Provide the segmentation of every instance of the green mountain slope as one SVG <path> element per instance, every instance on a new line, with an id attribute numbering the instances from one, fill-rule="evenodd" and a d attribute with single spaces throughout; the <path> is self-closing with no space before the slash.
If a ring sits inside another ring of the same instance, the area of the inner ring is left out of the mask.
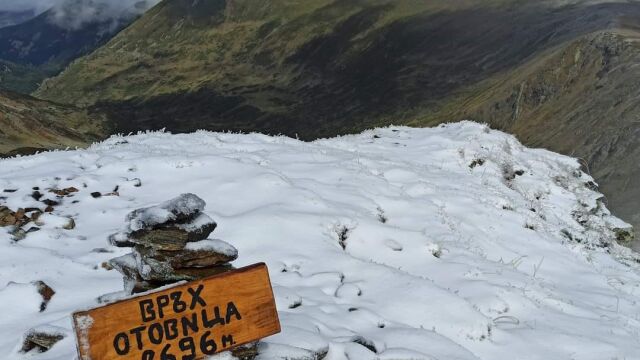
<path id="1" fill-rule="evenodd" d="M 519 135 L 527 144 L 542 146 L 585 158 L 609 197 L 611 208 L 640 226 L 637 187 L 637 135 L 636 83 L 634 30 L 640 23 L 640 4 L 633 2 L 564 1 L 362 0 L 281 0 L 257 3 L 250 0 L 165 0 L 98 50 L 71 65 L 62 74 L 44 83 L 35 94 L 46 99 L 90 107 L 95 113 L 105 113 L 120 132 L 164 128 L 173 131 L 191 131 L 195 129 L 255 131 L 282 133 L 307 139 L 358 131 L 364 128 L 395 123 L 428 125 L 467 118 L 482 120 Z"/>
<path id="2" fill-rule="evenodd" d="M 0 156 L 11 156 L 19 154 L 28 154 L 49 149 L 83 146 L 106 136 L 111 130 L 102 117 L 88 114 L 86 110 L 79 109 L 71 106 L 61 105 L 10 92 L 0 91 Z"/>
<path id="3" fill-rule="evenodd" d="M 542 49 L 607 26 L 618 13 L 638 12 L 637 7 L 617 3 L 598 10 L 591 6 L 554 8 L 523 1 L 487 2 L 460 1 L 376 0 L 346 1 L 315 0 L 302 2 L 280 0 L 257 5 L 250 0 L 208 1 L 169 0 L 163 2 L 103 47 L 70 67 L 60 76 L 46 83 L 36 94 L 56 101 L 99 105 L 118 119 L 127 119 L 123 126 L 146 128 L 155 125 L 183 131 L 195 128 L 256 130 L 299 135 L 304 138 L 332 135 L 346 131 L 355 131 L 380 119 L 395 118 L 418 103 L 442 99 L 458 88 L 484 79 L 498 72 L 515 66 Z M 595 19 L 586 16 L 594 12 L 601 14 Z"/>

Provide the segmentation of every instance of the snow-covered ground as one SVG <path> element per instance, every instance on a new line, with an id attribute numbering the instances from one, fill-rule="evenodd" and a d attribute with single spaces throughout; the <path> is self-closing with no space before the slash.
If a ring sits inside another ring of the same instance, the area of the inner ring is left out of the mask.
<path id="1" fill-rule="evenodd" d="M 104 270 L 99 264 L 130 250 L 109 246 L 107 236 L 123 228 L 126 214 L 137 208 L 153 205 L 190 191 L 208 202 L 205 211 L 220 224 L 214 235 L 239 248 L 238 266 L 264 261 L 269 266 L 283 329 L 281 334 L 263 340 L 260 359 L 440 359 L 444 360 L 465 359 L 640 359 L 640 273 L 636 255 L 614 243 L 612 229 L 625 226 L 596 201 L 602 196 L 588 188 L 589 176 L 579 171 L 578 161 L 546 151 L 525 148 L 512 137 L 475 123 L 463 122 L 426 130 L 397 127 L 373 130 L 357 135 L 306 143 L 287 138 L 202 132 L 185 135 L 154 133 L 112 138 L 86 150 L 55 152 L 0 161 L 0 189 L 17 190 L 0 194 L 0 201 L 13 209 L 43 205 L 31 197 L 32 187 L 60 189 L 73 186 L 81 190 L 58 206 L 39 231 L 30 233 L 24 240 L 14 242 L 8 228 L 0 228 L 0 359 L 74 359 L 76 350 L 69 317 L 72 311 L 97 305 L 96 297 L 123 289 L 120 273 Z M 46 354 L 19 354 L 23 332 L 43 325 L 68 335 Z M 44 312 L 38 312 L 41 300 L 30 283 L 41 279 L 57 291 Z M 66 216 L 75 219 L 75 230 L 62 229 Z M 91 192 L 111 193 L 118 186 L 118 196 L 91 197 Z"/>

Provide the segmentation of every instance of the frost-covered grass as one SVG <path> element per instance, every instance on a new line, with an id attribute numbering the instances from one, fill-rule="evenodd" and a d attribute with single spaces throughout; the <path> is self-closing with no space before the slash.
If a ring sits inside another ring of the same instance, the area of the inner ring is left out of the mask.
<path id="1" fill-rule="evenodd" d="M 95 306 L 97 297 L 123 289 L 119 272 L 102 270 L 100 263 L 129 251 L 109 246 L 107 236 L 123 228 L 126 213 L 190 192 L 207 200 L 205 211 L 220 225 L 213 235 L 234 245 L 239 251 L 238 266 L 265 261 L 269 266 L 283 328 L 282 333 L 264 340 L 261 358 L 338 359 L 632 359 L 640 357 L 639 276 L 635 255 L 614 243 L 611 229 L 626 226 L 598 202 L 600 195 L 584 185 L 593 179 L 578 170 L 578 161 L 546 151 L 523 148 L 514 138 L 475 123 L 465 122 L 431 129 L 389 128 L 373 130 L 357 135 L 306 143 L 283 137 L 200 132 L 187 135 L 154 133 L 112 138 L 87 150 L 56 152 L 0 161 L 0 188 L 18 191 L 0 194 L 11 209 L 41 205 L 30 197 L 32 187 L 49 188 L 77 187 L 80 191 L 57 207 L 54 216 L 75 218 L 76 228 L 68 231 L 48 223 L 16 244 L 5 228 L 0 234 L 0 353 L 3 359 L 69 360 L 76 356 L 69 315 L 73 310 Z M 46 354 L 18 354 L 22 334 L 32 327 L 54 327 L 68 336 Z M 42 314 L 34 287 L 20 285 L 36 280 L 43 280 L 57 292 Z M 117 185 L 119 196 L 91 197 L 90 192 L 111 193 Z"/>

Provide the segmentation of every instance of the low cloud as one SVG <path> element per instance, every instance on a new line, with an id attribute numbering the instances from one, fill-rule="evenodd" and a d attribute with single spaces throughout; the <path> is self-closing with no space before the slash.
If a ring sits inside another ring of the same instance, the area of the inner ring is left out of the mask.
<path id="1" fill-rule="evenodd" d="M 62 27 L 76 29 L 81 27 L 85 24 L 95 22 L 116 22 L 121 19 L 131 17 L 143 13 L 161 0 L 0 0 L 0 11 L 17 11 L 34 10 L 39 13 L 44 11 L 51 10 L 50 20 L 54 23 Z"/>
<path id="2" fill-rule="evenodd" d="M 0 3 L 0 11 L 22 11 L 33 10 L 41 12 L 53 7 L 57 3 L 62 1 L 50 0 L 2 0 Z"/>

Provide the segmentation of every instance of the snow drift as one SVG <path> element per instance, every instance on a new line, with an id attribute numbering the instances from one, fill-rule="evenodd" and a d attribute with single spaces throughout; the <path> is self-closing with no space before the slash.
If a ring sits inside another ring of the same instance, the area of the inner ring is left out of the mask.
<path id="1" fill-rule="evenodd" d="M 260 359 L 294 358 L 299 359 L 582 359 L 639 358 L 640 342 L 638 257 L 615 242 L 616 231 L 629 226 L 609 214 L 589 175 L 582 173 L 576 160 L 543 150 L 524 148 L 515 138 L 476 123 L 464 122 L 427 129 L 393 127 L 309 143 L 282 137 L 201 132 L 181 136 L 158 132 L 109 139 L 86 150 L 55 152 L 0 161 L 0 192 L 1 203 L 13 209 L 42 206 L 31 195 L 33 189 L 79 188 L 55 208 L 53 216 L 75 219 L 75 228 L 68 230 L 47 222 L 18 242 L 14 240 L 9 227 L 0 229 L 0 355 L 5 359 L 72 359 L 76 354 L 69 316 L 72 311 L 97 305 L 98 296 L 122 290 L 121 274 L 101 268 L 100 263 L 129 251 L 110 246 L 107 237 L 124 226 L 126 214 L 135 209 L 155 205 L 184 192 L 194 193 L 206 200 L 206 210 L 219 224 L 216 234 L 239 249 L 238 267 L 264 260 L 269 266 L 283 328 L 282 334 L 263 340 Z M 46 353 L 20 354 L 23 333 L 39 327 L 53 327 L 67 336 Z M 38 293 L 27 284 L 42 280 L 56 291 L 42 313 Z M 95 197 L 94 192 L 111 195 Z"/>

